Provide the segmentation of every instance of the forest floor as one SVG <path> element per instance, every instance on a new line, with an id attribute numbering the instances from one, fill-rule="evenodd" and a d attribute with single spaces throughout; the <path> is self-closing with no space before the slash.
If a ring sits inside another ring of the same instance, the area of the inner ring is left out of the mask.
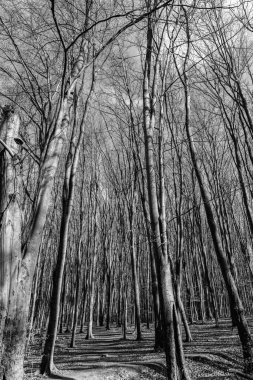
<path id="1" fill-rule="evenodd" d="M 76 348 L 70 348 L 70 333 L 58 334 L 57 344 L 55 352 L 55 364 L 58 370 L 52 378 L 70 380 L 131 380 L 147 380 L 166 380 L 165 357 L 164 353 L 154 352 L 154 331 L 152 327 L 148 330 L 143 324 L 143 339 L 140 343 L 135 340 L 135 332 L 133 328 L 129 330 L 126 342 L 122 338 L 121 328 L 113 327 L 108 331 L 101 327 L 94 327 L 94 340 L 85 340 L 85 334 L 76 334 Z M 236 372 L 242 372 L 243 368 L 242 353 L 240 343 L 236 329 L 232 330 L 230 320 L 221 320 L 219 328 L 215 327 L 214 323 L 196 324 L 190 326 L 194 342 L 184 344 L 184 349 L 188 370 L 192 380 L 229 380 L 242 378 Z M 42 337 L 35 335 L 32 339 L 25 363 L 26 380 L 35 380 L 45 378 L 39 375 L 39 367 L 42 349 Z M 253 333 L 253 324 L 250 323 L 251 330 Z"/>

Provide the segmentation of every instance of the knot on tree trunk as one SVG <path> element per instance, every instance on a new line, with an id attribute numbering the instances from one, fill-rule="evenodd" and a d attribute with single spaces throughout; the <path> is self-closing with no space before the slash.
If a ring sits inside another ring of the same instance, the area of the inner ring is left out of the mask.
<path id="1" fill-rule="evenodd" d="M 2 122 L 8 118 L 9 116 L 15 112 L 14 106 L 12 105 L 3 105 L 5 106 L 0 106 L 0 118 L 1 122 Z"/>

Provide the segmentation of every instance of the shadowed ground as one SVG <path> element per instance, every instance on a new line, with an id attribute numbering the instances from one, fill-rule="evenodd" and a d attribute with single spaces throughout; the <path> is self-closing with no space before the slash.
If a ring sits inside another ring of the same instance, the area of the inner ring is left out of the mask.
<path id="1" fill-rule="evenodd" d="M 104 327 L 95 327 L 94 331 L 95 339 L 89 341 L 85 340 L 86 334 L 77 334 L 75 348 L 69 348 L 70 340 L 70 334 L 59 334 L 55 354 L 55 363 L 59 371 L 51 378 L 80 380 L 88 379 L 92 380 L 143 379 L 151 379 L 164 380 L 166 375 L 164 353 L 157 353 L 153 351 L 154 339 L 154 331 L 152 327 L 149 331 L 143 324 L 143 339 L 140 343 L 135 341 L 135 332 L 133 328 L 129 329 L 126 341 L 122 340 L 121 328 L 112 328 L 107 332 Z M 190 343 L 183 343 L 188 366 L 192 379 L 212 380 L 221 379 L 235 379 L 239 376 L 230 371 L 242 372 L 243 366 L 240 342 L 236 330 L 232 330 L 230 320 L 223 320 L 217 329 L 213 323 L 192 325 L 191 329 L 194 341 Z M 39 379 L 38 370 L 41 356 L 43 336 L 35 335 L 28 353 L 25 366 L 28 379 Z M 250 326 L 253 333 L 252 321 Z"/>

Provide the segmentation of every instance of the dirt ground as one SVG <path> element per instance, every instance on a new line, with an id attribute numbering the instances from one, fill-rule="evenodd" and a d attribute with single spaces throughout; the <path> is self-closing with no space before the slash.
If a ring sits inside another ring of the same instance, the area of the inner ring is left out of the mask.
<path id="1" fill-rule="evenodd" d="M 154 331 L 152 327 L 148 330 L 143 324 L 143 339 L 140 343 L 135 340 L 135 332 L 133 328 L 129 329 L 126 341 L 122 340 L 121 329 L 113 327 L 107 332 L 104 327 L 94 327 L 94 340 L 86 341 L 85 334 L 77 334 L 75 348 L 69 348 L 70 340 L 70 334 L 59 334 L 55 354 L 55 364 L 58 370 L 52 378 L 75 380 L 122 380 L 126 379 L 131 380 L 143 379 L 166 380 L 165 358 L 164 353 L 154 352 Z M 213 323 L 191 325 L 191 329 L 193 337 L 193 343 L 184 343 L 184 347 L 188 370 L 192 380 L 216 380 L 220 379 L 227 380 L 242 378 L 236 372 L 242 372 L 243 367 L 241 347 L 236 329 L 232 330 L 230 320 L 223 320 L 217 329 Z M 25 364 L 26 380 L 32 380 L 46 378 L 39 375 L 39 365 L 41 357 L 43 338 L 36 334 L 32 339 Z M 253 333 L 253 323 L 249 324 Z"/>

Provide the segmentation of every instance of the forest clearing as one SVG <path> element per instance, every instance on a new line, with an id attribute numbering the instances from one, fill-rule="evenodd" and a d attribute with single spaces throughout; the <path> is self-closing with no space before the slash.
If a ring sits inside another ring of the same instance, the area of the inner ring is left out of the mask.
<path id="1" fill-rule="evenodd" d="M 253 379 L 253 135 L 253 2 L 245 0 L 0 0 L 0 380 L 18 380 L 39 378 L 100 379 L 166 379 L 170 380 L 221 379 Z"/>

